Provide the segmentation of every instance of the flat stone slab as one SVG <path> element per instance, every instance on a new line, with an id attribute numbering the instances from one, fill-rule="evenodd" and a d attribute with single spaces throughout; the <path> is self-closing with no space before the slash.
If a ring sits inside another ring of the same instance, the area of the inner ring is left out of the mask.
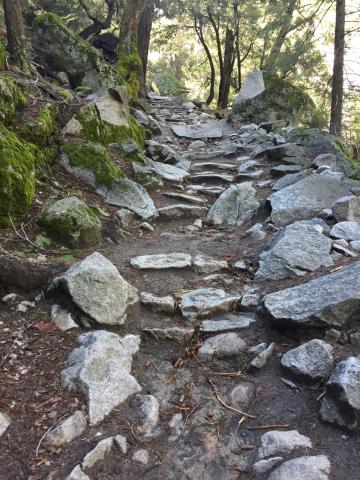
<path id="1" fill-rule="evenodd" d="M 358 183 L 345 178 L 343 174 L 327 170 L 319 174 L 315 173 L 295 183 L 272 194 L 269 198 L 272 210 L 271 219 L 276 226 L 284 226 L 296 220 L 312 218 L 320 215 L 323 209 L 332 207 L 336 200 L 350 194 L 350 189 Z"/>
<path id="2" fill-rule="evenodd" d="M 211 195 L 217 195 L 222 193 L 225 189 L 224 187 L 214 186 L 197 185 L 193 185 L 189 184 L 186 188 L 187 191 L 199 192 L 204 194 Z"/>
<path id="3" fill-rule="evenodd" d="M 204 173 L 195 174 L 190 176 L 188 180 L 193 181 L 216 180 L 230 183 L 234 180 L 234 176 L 231 175 L 221 174 L 213 172 L 202 172 Z"/>
<path id="4" fill-rule="evenodd" d="M 284 176 L 279 179 L 273 184 L 272 188 L 274 191 L 278 191 L 283 189 L 300 181 L 307 177 L 310 173 L 307 171 L 300 171 L 302 172 L 288 174 Z"/>
<path id="5" fill-rule="evenodd" d="M 260 205 L 256 198 L 256 191 L 251 182 L 244 182 L 244 183 L 233 185 L 223 192 L 215 202 L 210 209 L 207 216 L 207 221 L 216 224 L 220 224 L 239 225 L 251 219 L 258 209 Z"/>
<path id="6" fill-rule="evenodd" d="M 219 120 L 206 123 L 202 123 L 197 125 L 188 126 L 184 125 L 173 125 L 171 128 L 174 134 L 179 137 L 183 137 L 193 139 L 220 138 L 223 136 L 223 132 L 227 125 L 225 120 Z"/>
<path id="7" fill-rule="evenodd" d="M 85 395 L 88 406 L 90 425 L 95 425 L 102 421 L 115 407 L 122 403 L 131 395 L 141 391 L 141 387 L 130 373 L 132 362 L 132 356 L 138 351 L 140 344 L 140 337 L 132 335 L 121 337 L 114 333 L 100 330 L 86 333 L 78 337 L 79 347 L 72 351 L 62 372 L 62 386 L 71 390 L 80 391 Z"/>
<path id="8" fill-rule="evenodd" d="M 176 269 L 190 267 L 192 264 L 192 259 L 191 255 L 183 253 L 171 253 L 169 254 L 159 254 L 139 256 L 132 258 L 130 262 L 133 267 L 140 270 L 145 269 L 149 269 L 156 270 L 174 268 Z"/>
<path id="9" fill-rule="evenodd" d="M 282 366 L 294 374 L 300 376 L 304 376 L 313 380 L 317 380 L 325 378 L 329 376 L 334 366 L 334 359 L 332 353 L 332 346 L 323 341 L 318 339 L 314 339 L 294 349 L 290 350 L 284 354 L 281 360 Z"/>
<path id="10" fill-rule="evenodd" d="M 150 164 L 156 173 L 162 178 L 170 182 L 182 182 L 185 178 L 189 176 L 188 172 L 182 169 L 172 165 L 164 163 L 152 161 Z"/>
<path id="11" fill-rule="evenodd" d="M 299 326 L 308 325 L 322 326 L 326 325 L 344 327 L 360 325 L 360 262 L 356 262 L 338 271 L 314 279 L 309 282 L 290 288 L 266 295 L 264 299 L 264 305 L 267 312 L 274 321 L 294 324 Z"/>
<path id="12" fill-rule="evenodd" d="M 173 204 L 175 205 L 170 205 L 159 209 L 160 217 L 165 218 L 175 219 L 189 216 L 202 217 L 207 213 L 208 209 L 204 207 L 194 205 L 180 204 Z"/>
<path id="13" fill-rule="evenodd" d="M 205 199 L 181 193 L 173 192 L 163 192 L 162 194 L 167 197 L 176 199 L 177 200 L 188 201 L 186 202 L 197 204 L 203 204 L 207 202 Z"/>
<path id="14" fill-rule="evenodd" d="M 328 480 L 329 478 L 331 466 L 327 457 L 323 455 L 317 456 L 307 456 L 301 457 L 285 462 L 270 474 L 267 480 Z"/>
<path id="15" fill-rule="evenodd" d="M 236 166 L 232 164 L 221 163 L 209 162 L 203 162 L 199 163 L 193 163 L 191 167 L 191 171 L 198 171 L 205 170 L 211 168 L 218 170 L 227 171 L 236 168 Z"/>
<path id="16" fill-rule="evenodd" d="M 232 330 L 245 329 L 249 327 L 252 323 L 256 321 L 254 317 L 247 314 L 234 314 L 230 313 L 221 316 L 216 319 L 207 320 L 203 320 L 201 326 L 201 331 L 204 333 L 219 333 Z"/>
<path id="17" fill-rule="evenodd" d="M 171 314 L 175 312 L 175 302 L 172 296 L 168 296 L 160 297 L 147 292 L 141 292 L 140 297 L 141 303 L 151 308 L 155 312 L 163 312 Z"/>
<path id="18" fill-rule="evenodd" d="M 198 273 L 210 273 L 229 268 L 228 262 L 224 260 L 221 260 L 206 256 L 202 255 L 196 255 L 193 259 L 193 266 L 194 270 Z"/>
<path id="19" fill-rule="evenodd" d="M 279 280 L 296 276 L 301 276 L 308 272 L 313 272 L 323 266 L 328 267 L 333 265 L 333 260 L 330 254 L 332 246 L 332 240 L 323 234 L 321 224 L 322 220 L 320 218 L 317 226 L 314 221 L 304 221 L 296 222 L 280 230 L 269 243 L 266 250 L 260 254 L 259 267 L 256 273 L 256 278 L 259 280 L 271 279 L 272 280 Z"/>
<path id="20" fill-rule="evenodd" d="M 211 288 L 199 288 L 201 289 L 194 290 L 181 295 L 181 299 L 179 307 L 183 316 L 189 320 L 195 320 L 198 318 L 202 318 L 217 314 L 218 313 L 228 312 L 232 310 L 240 299 L 240 294 L 232 295 L 221 289 Z"/>

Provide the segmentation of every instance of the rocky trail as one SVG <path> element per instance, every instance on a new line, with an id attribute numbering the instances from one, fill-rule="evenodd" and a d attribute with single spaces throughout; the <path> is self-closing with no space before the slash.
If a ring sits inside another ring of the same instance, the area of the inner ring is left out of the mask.
<path id="1" fill-rule="evenodd" d="M 0 370 L 0 479 L 98 480 L 105 479 L 234 480 L 238 479 L 281 480 L 344 480 L 360 478 L 359 441 L 360 396 L 359 321 L 360 182 L 348 179 L 343 172 L 348 166 L 325 137 L 312 141 L 279 124 L 235 125 L 182 100 L 151 95 L 149 107 L 162 129 L 147 143 L 146 153 L 152 162 L 134 165 L 135 175 L 149 180 L 147 192 L 135 195 L 117 213 L 122 223 L 123 238 L 88 250 L 68 271 L 58 273 L 47 292 L 7 293 L 0 306 Z M 115 206 L 113 191 L 96 192 Z"/>

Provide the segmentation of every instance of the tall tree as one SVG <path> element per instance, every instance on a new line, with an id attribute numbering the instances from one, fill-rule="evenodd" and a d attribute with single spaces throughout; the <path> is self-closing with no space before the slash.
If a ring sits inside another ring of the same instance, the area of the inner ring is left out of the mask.
<path id="1" fill-rule="evenodd" d="M 138 29 L 140 16 L 144 8 L 145 4 L 145 0 L 126 0 L 123 7 L 120 12 L 120 21 L 119 48 L 119 52 L 126 54 L 131 54 L 135 46 L 137 47 Z"/>
<path id="2" fill-rule="evenodd" d="M 145 6 L 141 14 L 139 19 L 137 40 L 138 44 L 138 50 L 142 65 L 141 85 L 142 95 L 145 96 L 147 92 L 146 91 L 146 79 L 148 62 L 148 58 L 150 42 L 151 33 L 154 16 L 155 9 L 154 0 L 146 0 Z"/>
<path id="3" fill-rule="evenodd" d="M 25 74 L 29 74 L 31 70 L 31 66 L 28 54 L 27 53 L 26 44 L 25 29 L 22 14 L 20 0 L 3 0 L 3 6 L 7 35 L 9 51 L 11 56 L 18 66 Z"/>
<path id="4" fill-rule="evenodd" d="M 331 115 L 330 122 L 330 132 L 335 135 L 340 136 L 342 128 L 343 93 L 344 54 L 345 48 L 345 21 L 346 11 L 345 0 L 336 0 L 336 20 L 334 46 L 334 63 L 333 67 L 332 90 Z"/>

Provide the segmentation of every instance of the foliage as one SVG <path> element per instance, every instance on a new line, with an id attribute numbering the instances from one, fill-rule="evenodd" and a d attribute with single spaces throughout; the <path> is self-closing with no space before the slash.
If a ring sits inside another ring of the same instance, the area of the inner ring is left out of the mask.
<path id="1" fill-rule="evenodd" d="M 162 95 L 179 96 L 183 96 L 187 91 L 184 79 L 179 78 L 173 65 L 163 58 L 155 62 L 149 64 L 148 71 L 148 82 L 150 89 L 157 90 Z"/>

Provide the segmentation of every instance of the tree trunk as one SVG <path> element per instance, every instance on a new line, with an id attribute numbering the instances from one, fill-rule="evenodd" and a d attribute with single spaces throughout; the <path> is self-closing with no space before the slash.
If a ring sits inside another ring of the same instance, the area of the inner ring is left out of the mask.
<path id="1" fill-rule="evenodd" d="M 334 52 L 333 79 L 332 77 L 332 99 L 331 108 L 330 131 L 334 135 L 339 136 L 341 135 L 342 125 L 343 92 L 343 81 L 344 59 L 344 55 L 345 45 L 344 41 L 345 33 L 345 0 L 336 0 L 336 24 L 335 29 Z"/>
<path id="2" fill-rule="evenodd" d="M 119 53 L 130 54 L 132 53 L 132 47 L 137 44 L 138 28 L 140 15 L 143 9 L 145 4 L 145 0 L 126 0 L 120 16 L 120 24 L 119 47 Z"/>
<path id="3" fill-rule="evenodd" d="M 99 34 L 103 30 L 109 28 L 111 25 L 112 20 L 117 8 L 116 0 L 105 0 L 108 10 L 106 18 L 104 20 L 98 19 L 92 15 L 88 6 L 85 0 L 82 0 L 79 2 L 89 18 L 93 23 L 80 32 L 79 36 L 85 39 L 87 39 L 91 36 Z"/>
<path id="4" fill-rule="evenodd" d="M 3 0 L 3 5 L 9 50 L 11 56 L 18 66 L 25 74 L 29 74 L 31 71 L 30 61 L 27 53 L 25 32 L 21 9 L 20 0 Z"/>
<path id="5" fill-rule="evenodd" d="M 225 43 L 223 59 L 223 66 L 220 72 L 220 79 L 218 99 L 218 108 L 227 108 L 229 96 L 231 79 L 234 65 L 234 45 L 235 37 L 234 33 L 231 29 L 227 28 L 225 36 Z"/>
<path id="6" fill-rule="evenodd" d="M 147 93 L 146 86 L 146 81 L 150 40 L 153 21 L 155 9 L 154 4 L 154 0 L 147 0 L 143 11 L 140 16 L 138 28 L 138 39 L 137 37 L 139 55 L 142 63 L 141 88 L 141 92 L 144 97 Z"/>
<path id="7" fill-rule="evenodd" d="M 208 97 L 206 101 L 206 105 L 210 105 L 214 98 L 215 94 L 215 81 L 216 75 L 214 63 L 211 52 L 205 40 L 203 33 L 203 29 L 202 25 L 201 20 L 195 17 L 194 22 L 195 30 L 199 39 L 199 40 L 203 47 L 207 57 L 210 69 L 210 84 Z"/>

